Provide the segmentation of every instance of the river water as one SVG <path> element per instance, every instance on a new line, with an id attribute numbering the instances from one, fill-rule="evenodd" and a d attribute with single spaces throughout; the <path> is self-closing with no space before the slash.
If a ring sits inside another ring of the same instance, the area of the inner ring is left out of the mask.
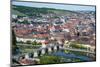
<path id="1" fill-rule="evenodd" d="M 66 59 L 66 60 L 63 61 L 65 62 L 69 62 L 67 61 L 69 58 L 71 63 L 71 60 L 75 59 L 74 60 L 76 59 L 77 61 L 77 59 L 81 61 L 79 62 L 84 61 L 92 61 L 92 58 L 91 58 L 87 56 L 79 55 L 74 54 L 76 53 L 66 53 L 63 51 L 58 51 L 50 54 L 47 54 L 53 56 L 62 57 Z"/>

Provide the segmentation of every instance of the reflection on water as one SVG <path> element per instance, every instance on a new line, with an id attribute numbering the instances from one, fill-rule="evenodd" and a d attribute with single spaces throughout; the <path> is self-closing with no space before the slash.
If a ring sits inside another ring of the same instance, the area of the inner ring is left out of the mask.
<path id="1" fill-rule="evenodd" d="M 79 52 L 75 53 L 77 52 L 67 51 L 67 53 L 64 49 L 63 51 L 61 50 L 60 50 L 56 52 L 53 52 L 40 56 L 39 60 L 40 58 L 40 63 L 38 64 L 54 64 L 63 63 L 76 62 L 84 62 L 93 61 L 93 58 L 90 57 L 86 55 L 88 53 L 85 53 L 85 55 L 82 55 L 80 54 L 84 52 Z"/>
<path id="2" fill-rule="evenodd" d="M 76 59 L 80 59 L 82 61 L 91 61 L 92 59 L 86 56 L 75 55 L 74 53 L 67 53 L 60 51 L 56 52 L 53 53 L 48 55 L 50 55 L 57 56 L 67 58 Z"/>

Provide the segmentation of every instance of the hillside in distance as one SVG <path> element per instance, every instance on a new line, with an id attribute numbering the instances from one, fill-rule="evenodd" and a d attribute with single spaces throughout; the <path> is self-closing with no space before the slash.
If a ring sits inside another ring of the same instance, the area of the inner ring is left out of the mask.
<path id="1" fill-rule="evenodd" d="M 20 16 L 28 16 L 26 15 L 25 14 L 13 9 L 11 10 L 12 14 L 14 14 Z"/>
<path id="2" fill-rule="evenodd" d="M 66 10 L 59 9 L 49 8 L 39 8 L 33 7 L 23 6 L 19 6 L 13 5 L 12 8 L 12 12 L 18 15 L 27 16 L 25 15 L 30 16 L 31 16 L 35 15 L 33 16 L 40 15 L 40 13 L 43 14 L 53 13 L 59 15 L 66 15 L 73 14 L 71 15 L 76 14 L 80 15 L 82 14 L 74 11 Z"/>

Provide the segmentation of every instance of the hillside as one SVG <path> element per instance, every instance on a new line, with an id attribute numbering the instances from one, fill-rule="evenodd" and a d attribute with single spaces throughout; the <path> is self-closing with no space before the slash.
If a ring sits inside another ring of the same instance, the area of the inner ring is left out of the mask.
<path id="1" fill-rule="evenodd" d="M 14 14 L 20 16 L 28 16 L 26 15 L 25 14 L 13 9 L 12 8 L 12 12 L 11 10 L 12 14 Z"/>
<path id="2" fill-rule="evenodd" d="M 66 10 L 57 9 L 49 8 L 41 8 L 31 7 L 21 6 L 17 6 L 13 5 L 12 10 L 13 8 L 12 12 L 17 14 L 20 15 L 34 16 L 33 15 L 35 16 L 36 14 L 36 16 L 41 14 L 39 13 L 45 14 L 50 13 L 54 13 L 60 15 L 67 15 L 76 14 L 80 14 L 80 15 L 82 14 L 74 11 Z"/>

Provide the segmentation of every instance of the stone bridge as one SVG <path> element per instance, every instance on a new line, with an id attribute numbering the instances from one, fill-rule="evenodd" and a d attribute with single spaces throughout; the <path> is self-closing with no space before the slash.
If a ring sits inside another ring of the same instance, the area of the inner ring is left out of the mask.
<path id="1" fill-rule="evenodd" d="M 50 46 L 50 45 L 43 48 L 42 46 L 41 48 L 34 51 L 32 52 L 34 53 L 29 53 L 25 54 L 25 57 L 28 58 L 36 58 L 43 55 L 47 53 L 47 54 L 50 53 L 55 52 L 61 50 L 67 50 L 74 51 L 87 53 L 88 57 L 89 55 L 94 56 L 95 56 L 95 52 L 88 51 L 86 50 L 77 49 L 69 48 L 64 47 L 66 46 L 60 45 L 54 45 Z"/>

